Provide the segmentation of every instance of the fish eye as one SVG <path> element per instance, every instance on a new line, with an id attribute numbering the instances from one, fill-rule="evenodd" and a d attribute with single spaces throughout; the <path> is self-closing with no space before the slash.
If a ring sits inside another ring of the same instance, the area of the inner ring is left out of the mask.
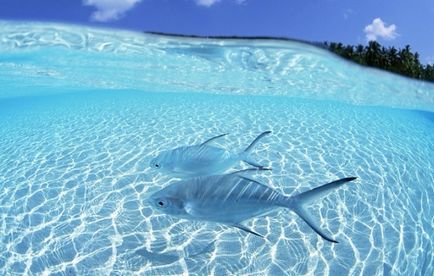
<path id="1" fill-rule="evenodd" d="M 155 164 L 155 167 L 158 168 L 161 166 L 159 164 Z"/>
<path id="2" fill-rule="evenodd" d="M 168 207 L 169 203 L 166 199 L 160 199 L 162 198 L 158 199 L 155 202 L 158 208 L 159 207 L 164 208 Z"/>

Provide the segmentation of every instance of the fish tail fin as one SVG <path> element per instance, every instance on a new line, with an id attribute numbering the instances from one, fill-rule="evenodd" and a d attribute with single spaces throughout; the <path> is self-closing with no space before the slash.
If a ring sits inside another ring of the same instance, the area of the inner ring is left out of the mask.
<path id="1" fill-rule="evenodd" d="M 255 138 L 251 143 L 244 151 L 243 153 L 246 154 L 250 153 L 255 146 L 261 138 L 262 138 L 267 135 L 271 133 L 271 131 L 266 131 L 262 133 Z"/>
<path id="2" fill-rule="evenodd" d="M 249 156 L 250 153 L 255 146 L 259 141 L 262 138 L 267 135 L 271 133 L 271 131 L 265 131 L 256 137 L 251 143 L 240 155 L 240 159 L 244 162 L 250 165 L 261 169 L 266 167 L 262 166 L 264 165 L 259 164 L 251 159 Z"/>
<path id="3" fill-rule="evenodd" d="M 314 218 L 312 214 L 307 209 L 308 205 L 315 201 L 320 199 L 336 189 L 347 183 L 356 179 L 356 177 L 350 177 L 337 180 L 332 182 L 310 190 L 289 198 L 287 198 L 286 204 L 283 205 L 292 210 L 299 216 L 318 234 L 323 238 L 328 241 L 337 243 L 339 242 L 335 240 L 328 234 L 321 229 L 318 223 Z"/>

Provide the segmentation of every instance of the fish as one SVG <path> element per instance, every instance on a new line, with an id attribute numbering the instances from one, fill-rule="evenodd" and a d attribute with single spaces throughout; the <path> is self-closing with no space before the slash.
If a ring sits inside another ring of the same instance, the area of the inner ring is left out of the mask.
<path id="1" fill-rule="evenodd" d="M 211 143 L 216 140 L 227 135 L 228 134 L 223 134 L 213 137 L 198 145 L 186 146 L 179 147 L 174 149 L 161 152 L 154 158 L 150 161 L 150 167 L 170 175 L 181 178 L 189 178 L 203 176 L 217 175 L 223 173 L 241 161 L 258 168 L 265 167 L 250 159 L 249 155 L 261 138 L 271 133 L 271 131 L 265 131 L 255 138 L 247 148 L 240 153 L 234 154 L 222 148 L 214 146 Z"/>
<path id="2" fill-rule="evenodd" d="M 253 179 L 244 176 L 243 173 L 248 169 L 228 174 L 199 177 L 177 181 L 154 193 L 148 197 L 147 202 L 154 209 L 167 215 L 183 219 L 195 221 L 213 222 L 237 228 L 248 233 L 264 238 L 264 236 L 248 228 L 243 222 L 253 218 L 263 216 L 278 208 L 286 208 L 298 215 L 310 228 L 328 242 L 338 243 L 329 233 L 322 230 L 319 223 L 309 211 L 307 207 L 348 182 L 354 181 L 357 177 L 349 177 L 337 180 L 294 196 L 285 196 L 272 188 Z"/>

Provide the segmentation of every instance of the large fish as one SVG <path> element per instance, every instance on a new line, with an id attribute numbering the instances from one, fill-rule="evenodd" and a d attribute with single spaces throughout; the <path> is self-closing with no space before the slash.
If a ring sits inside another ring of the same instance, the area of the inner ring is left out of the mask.
<path id="1" fill-rule="evenodd" d="M 335 239 L 321 229 L 318 223 L 307 209 L 311 203 L 346 183 L 355 180 L 355 177 L 344 178 L 321 186 L 294 196 L 289 197 L 281 194 L 273 189 L 252 179 L 246 178 L 239 171 L 231 174 L 200 177 L 179 181 L 172 184 L 153 194 L 148 198 L 148 202 L 154 208 L 168 215 L 190 220 L 216 222 L 235 227 L 261 237 L 261 235 L 246 227 L 242 222 L 251 218 L 264 215 L 270 211 L 280 207 L 287 208 L 299 215 L 315 232 L 328 241 L 338 243 Z"/>
<path id="2" fill-rule="evenodd" d="M 151 160 L 150 165 L 153 168 L 158 169 L 168 174 L 182 178 L 187 178 L 201 176 L 206 176 L 219 174 L 224 172 L 241 161 L 243 161 L 251 165 L 259 168 L 264 167 L 250 159 L 249 154 L 261 138 L 271 133 L 271 131 L 262 132 L 243 152 L 237 154 L 231 153 L 224 149 L 217 147 L 211 145 L 211 142 L 227 134 L 224 134 L 211 138 L 199 145 L 187 146 L 180 147 L 170 150 L 161 152 L 157 157 Z"/>

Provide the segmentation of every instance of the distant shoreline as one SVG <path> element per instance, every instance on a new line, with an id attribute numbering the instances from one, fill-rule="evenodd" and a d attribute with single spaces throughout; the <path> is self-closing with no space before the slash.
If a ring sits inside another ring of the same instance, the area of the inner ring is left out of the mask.
<path id="1" fill-rule="evenodd" d="M 299 39 L 285 37 L 261 36 L 248 36 L 226 35 L 211 35 L 207 36 L 199 35 L 191 35 L 175 33 L 171 33 L 151 31 L 146 31 L 143 33 L 149 34 L 167 36 L 185 38 L 211 39 L 226 39 L 231 40 L 229 39 L 244 40 L 268 40 L 287 41 L 298 42 L 308 44 L 322 48 L 327 49 L 324 44 L 325 43 L 320 42 L 316 42 Z"/>
<path id="2" fill-rule="evenodd" d="M 423 65 L 419 60 L 419 55 L 417 52 L 413 53 L 409 45 L 403 48 L 390 47 L 386 48 L 375 41 L 371 41 L 366 45 L 343 45 L 342 43 L 328 42 L 315 42 L 284 37 L 258 36 L 238 36 L 234 35 L 228 36 L 213 36 L 189 35 L 174 33 L 157 32 L 151 31 L 144 32 L 149 34 L 187 38 L 210 39 L 227 39 L 250 40 L 271 40 L 290 41 L 304 43 L 324 49 L 328 50 L 333 53 L 345 59 L 364 66 L 376 68 L 411 78 L 430 82 L 434 82 L 434 66 L 430 64 Z"/>

